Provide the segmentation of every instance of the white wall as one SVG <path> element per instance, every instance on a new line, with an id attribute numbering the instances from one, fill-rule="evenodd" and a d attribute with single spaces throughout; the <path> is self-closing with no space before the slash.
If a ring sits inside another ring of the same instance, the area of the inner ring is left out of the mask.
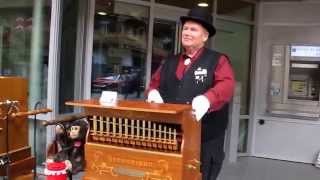
<path id="1" fill-rule="evenodd" d="M 252 142 L 251 153 L 255 156 L 309 163 L 313 162 L 315 154 L 320 150 L 320 122 L 316 121 L 310 121 L 301 119 L 279 118 L 272 117 L 266 113 L 268 89 L 271 63 L 271 48 L 272 44 L 290 44 L 294 43 L 305 44 L 315 44 L 320 45 L 320 1 L 308 1 L 304 2 L 277 2 L 261 3 L 259 12 L 258 25 L 256 64 L 255 71 L 256 77 L 255 84 L 254 117 L 251 125 L 252 129 Z M 258 125 L 259 119 L 265 119 L 265 125 Z"/>

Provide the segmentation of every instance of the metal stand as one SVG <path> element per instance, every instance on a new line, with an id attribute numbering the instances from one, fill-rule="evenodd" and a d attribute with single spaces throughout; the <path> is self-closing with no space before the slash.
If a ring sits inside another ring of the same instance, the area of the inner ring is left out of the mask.
<path id="1" fill-rule="evenodd" d="M 36 143 L 37 142 L 36 138 L 37 122 L 37 114 L 34 114 L 33 122 L 34 124 L 33 134 L 34 150 L 34 157 L 35 161 L 34 168 L 34 179 L 36 179 L 37 175 L 37 158 Z M 39 100 L 34 106 L 34 110 L 38 110 L 39 108 L 43 106 L 43 105 Z"/>

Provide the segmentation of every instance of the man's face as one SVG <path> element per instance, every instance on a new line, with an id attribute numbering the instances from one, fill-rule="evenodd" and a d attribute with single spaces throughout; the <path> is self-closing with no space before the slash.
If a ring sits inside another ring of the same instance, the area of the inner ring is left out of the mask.
<path id="1" fill-rule="evenodd" d="M 182 46 L 185 48 L 199 48 L 203 47 L 208 38 L 208 33 L 206 29 L 200 24 L 196 22 L 192 21 L 186 21 L 182 28 Z"/>

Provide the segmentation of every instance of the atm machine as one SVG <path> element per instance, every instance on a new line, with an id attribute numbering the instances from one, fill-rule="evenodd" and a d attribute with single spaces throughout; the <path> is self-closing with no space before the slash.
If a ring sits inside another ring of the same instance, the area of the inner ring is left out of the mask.
<path id="1" fill-rule="evenodd" d="M 289 117 L 302 119 L 319 120 L 320 108 L 319 104 L 320 82 L 320 46 L 308 45 L 291 45 L 272 45 L 272 63 L 269 94 L 268 111 L 271 115 Z"/>

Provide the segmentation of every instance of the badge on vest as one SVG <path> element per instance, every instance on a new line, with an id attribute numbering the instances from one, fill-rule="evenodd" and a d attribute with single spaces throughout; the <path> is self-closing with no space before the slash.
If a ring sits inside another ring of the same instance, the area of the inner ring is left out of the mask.
<path id="1" fill-rule="evenodd" d="M 203 83 L 205 78 L 207 77 L 207 69 L 203 69 L 200 67 L 198 67 L 194 72 L 195 78 L 197 85 L 199 82 Z"/>

